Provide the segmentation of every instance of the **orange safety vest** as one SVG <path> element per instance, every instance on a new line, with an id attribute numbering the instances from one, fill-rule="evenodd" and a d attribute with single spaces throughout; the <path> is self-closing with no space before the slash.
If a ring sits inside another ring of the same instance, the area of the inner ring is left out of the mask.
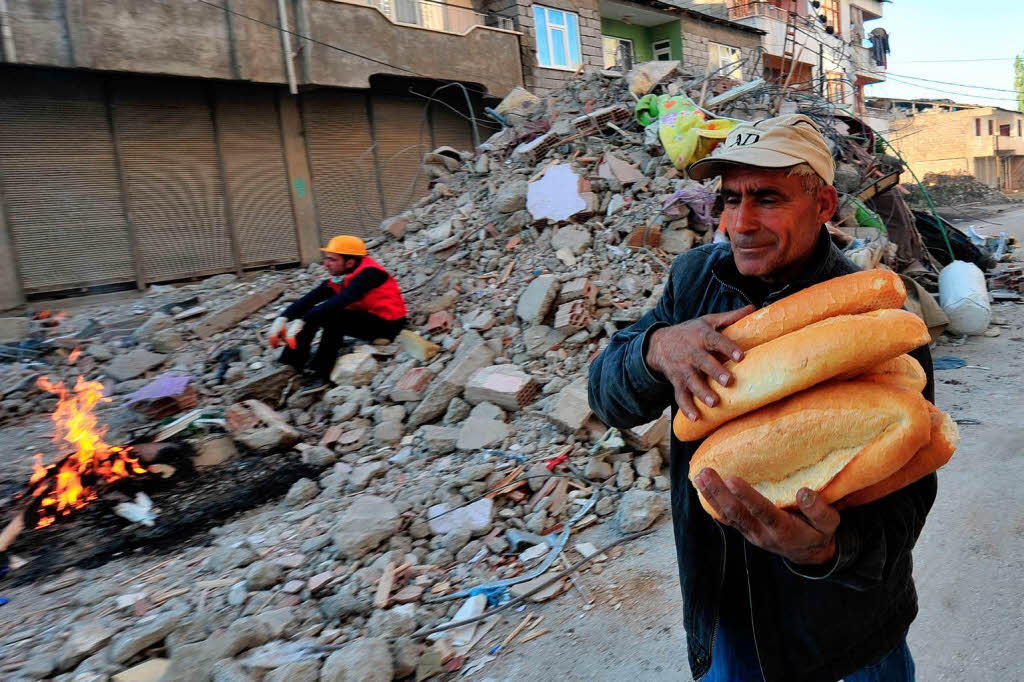
<path id="1" fill-rule="evenodd" d="M 375 268 L 385 272 L 387 279 L 383 284 L 371 290 L 361 299 L 347 306 L 347 309 L 366 311 L 390 322 L 407 316 L 407 309 L 398 284 L 394 277 L 372 258 L 366 256 L 355 270 L 346 276 L 340 284 L 328 279 L 328 285 L 338 294 L 351 283 L 352 279 L 365 269 L 370 268 Z"/>

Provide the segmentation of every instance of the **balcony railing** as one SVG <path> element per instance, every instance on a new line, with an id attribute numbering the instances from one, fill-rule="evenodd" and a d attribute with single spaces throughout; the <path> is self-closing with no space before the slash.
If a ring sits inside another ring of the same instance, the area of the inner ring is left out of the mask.
<path id="1" fill-rule="evenodd" d="M 394 23 L 419 27 L 440 32 L 463 34 L 475 26 L 483 26 L 515 31 L 514 19 L 507 17 L 477 12 L 473 9 L 431 0 L 365 0 L 365 4 L 377 8 Z M 352 4 L 364 4 L 359 1 Z"/>
<path id="2" fill-rule="evenodd" d="M 788 20 L 788 12 L 785 10 L 769 2 L 762 0 L 736 0 L 730 3 L 728 14 L 729 19 L 734 20 L 738 20 L 751 17 L 761 16 L 766 17 L 784 22 Z"/>

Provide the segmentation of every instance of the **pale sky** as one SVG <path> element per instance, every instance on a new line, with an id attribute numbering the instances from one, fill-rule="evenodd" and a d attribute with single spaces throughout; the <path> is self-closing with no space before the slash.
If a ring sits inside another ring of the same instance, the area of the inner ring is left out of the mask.
<path id="1" fill-rule="evenodd" d="M 948 98 L 958 102 L 991 105 L 1013 110 L 1017 108 L 1013 85 L 1013 57 L 1024 52 L 1024 0 L 896 0 L 883 4 L 883 18 L 866 23 L 866 32 L 878 26 L 885 28 L 890 35 L 889 78 L 885 83 L 867 86 L 864 91 L 867 97 L 880 96 L 920 99 Z M 914 78 L 961 84 L 957 85 L 921 81 Z M 1006 91 L 983 89 L 974 86 L 998 88 Z M 985 61 L 951 61 L 968 59 Z"/>

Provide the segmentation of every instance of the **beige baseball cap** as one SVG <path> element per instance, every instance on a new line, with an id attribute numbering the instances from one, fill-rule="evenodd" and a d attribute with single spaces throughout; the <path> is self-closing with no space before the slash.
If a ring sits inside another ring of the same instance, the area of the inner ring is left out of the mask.
<path id="1" fill-rule="evenodd" d="M 811 119 L 804 115 L 792 114 L 763 120 L 752 124 L 742 124 L 733 129 L 724 141 L 714 149 L 710 155 L 688 166 L 687 173 L 691 179 L 703 180 L 722 174 L 728 164 L 736 164 L 775 169 L 806 163 L 830 185 L 834 182 L 835 165 L 825 138 Z"/>

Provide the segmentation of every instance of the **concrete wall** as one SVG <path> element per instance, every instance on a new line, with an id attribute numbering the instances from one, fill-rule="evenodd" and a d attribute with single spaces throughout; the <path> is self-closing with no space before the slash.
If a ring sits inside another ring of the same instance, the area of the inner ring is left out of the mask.
<path id="1" fill-rule="evenodd" d="M 1024 155 L 1024 137 L 1017 135 L 1017 121 L 1021 121 L 1024 133 L 1024 114 L 992 108 L 980 108 L 950 112 L 927 112 L 901 119 L 896 119 L 891 123 L 889 138 L 919 176 L 929 172 L 965 172 L 974 175 L 977 180 L 993 187 L 997 185 L 995 158 L 997 147 L 1001 154 Z M 1010 137 L 998 135 L 1000 125 L 1010 125 Z M 975 120 L 981 120 L 981 135 L 976 134 Z M 988 123 L 993 122 L 993 135 L 988 135 Z"/>
<path id="2" fill-rule="evenodd" d="M 14 63 L 34 65 L 284 84 L 287 79 L 280 32 L 276 0 L 220 0 L 223 4 L 244 17 L 192 0 L 157 2 L 150 0 L 7 0 L 12 27 Z M 367 88 L 373 75 L 388 74 L 475 83 L 499 97 L 521 82 L 517 34 L 478 25 L 462 35 L 394 24 L 375 8 L 326 0 L 287 0 L 291 30 L 401 68 L 393 68 L 293 37 L 292 50 L 299 50 L 304 68 L 299 68 L 299 84 Z"/>
<path id="3" fill-rule="evenodd" d="M 689 17 L 685 17 L 681 20 L 683 49 L 683 64 L 687 71 L 694 74 L 703 73 L 707 68 L 709 60 L 709 43 L 713 42 L 740 49 L 742 57 L 747 60 L 741 69 L 745 80 L 756 76 L 753 69 L 756 58 L 756 52 L 761 43 L 761 36 L 757 34 L 697 20 Z"/>
<path id="4" fill-rule="evenodd" d="M 545 68 L 538 65 L 533 13 L 533 2 L 529 0 L 487 0 L 487 11 L 513 18 L 520 32 L 521 60 L 525 86 L 537 94 L 543 94 L 559 88 L 573 77 L 575 70 Z M 603 69 L 601 21 L 597 0 L 546 0 L 538 4 L 553 8 L 578 14 L 583 66 Z"/>
<path id="5" fill-rule="evenodd" d="M 674 60 L 683 60 L 683 45 L 681 25 L 678 20 L 674 20 L 667 23 L 654 26 L 649 28 L 649 36 L 652 43 L 666 40 L 670 41 L 671 58 Z"/>
<path id="6" fill-rule="evenodd" d="M 650 28 L 644 26 L 628 25 L 618 20 L 601 17 L 601 35 L 631 40 L 633 45 L 634 60 L 639 63 L 652 60 Z"/>
<path id="7" fill-rule="evenodd" d="M 670 19 L 665 23 L 648 27 L 634 25 L 630 26 L 618 20 L 601 17 L 602 35 L 628 39 L 633 41 L 635 62 L 642 62 L 649 61 L 654 59 L 652 44 L 667 39 L 670 43 L 671 59 L 681 60 L 683 53 L 682 35 L 680 22 L 676 19 Z"/>
<path id="8" fill-rule="evenodd" d="M 973 172 L 973 164 L 967 152 L 967 140 L 969 135 L 973 135 L 973 116 L 963 116 L 969 111 L 937 114 L 923 114 L 891 123 L 888 139 L 906 160 L 920 179 L 928 172 L 939 173 L 953 171 Z"/>
<path id="9" fill-rule="evenodd" d="M 375 8 L 349 4 L 312 0 L 303 2 L 299 20 L 300 32 L 320 41 L 337 44 L 339 39 L 346 50 L 404 68 L 393 68 L 321 45 L 313 44 L 304 47 L 301 61 L 304 80 L 320 85 L 367 89 L 373 75 L 386 75 L 460 81 L 477 84 L 498 98 L 522 82 L 522 67 L 519 58 L 519 35 L 514 32 L 478 26 L 461 36 L 412 26 L 396 25 Z"/>

